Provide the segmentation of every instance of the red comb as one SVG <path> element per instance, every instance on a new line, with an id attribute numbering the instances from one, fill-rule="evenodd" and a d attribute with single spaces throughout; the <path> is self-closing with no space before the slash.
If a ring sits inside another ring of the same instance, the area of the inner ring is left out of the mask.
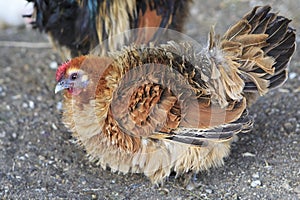
<path id="1" fill-rule="evenodd" d="M 70 61 L 68 61 L 66 62 L 58 67 L 58 68 L 56 72 L 56 81 L 60 81 L 64 74 L 65 74 L 66 70 L 70 63 Z"/>

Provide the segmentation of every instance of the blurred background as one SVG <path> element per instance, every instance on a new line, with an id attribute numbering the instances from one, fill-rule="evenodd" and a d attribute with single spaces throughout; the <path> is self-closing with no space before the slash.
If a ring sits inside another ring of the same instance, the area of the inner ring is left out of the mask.
<path id="1" fill-rule="evenodd" d="M 54 96 L 55 72 L 58 65 L 63 62 L 51 47 L 45 34 L 32 29 L 30 25 L 30 19 L 25 19 L 20 16 L 32 13 L 32 5 L 22 0 L 0 0 L 0 150 L 0 199 L 55 199 L 59 198 L 102 199 L 300 199 L 300 193 L 300 54 L 297 49 L 291 61 L 289 79 L 285 85 L 262 98 L 252 107 L 250 112 L 255 118 L 254 130 L 249 133 L 240 135 L 240 140 L 233 144 L 231 155 L 226 159 L 223 167 L 201 173 L 196 177 L 201 183 L 200 187 L 191 191 L 182 188 L 175 178 L 171 177 L 162 188 L 156 188 L 142 175 L 119 175 L 101 169 L 88 161 L 83 150 L 72 143 L 70 135 L 61 123 L 61 95 Z M 266 1 L 250 0 L 195 0 L 190 9 L 190 15 L 185 25 L 185 34 L 206 45 L 207 35 L 211 26 L 215 25 L 217 33 L 223 34 L 228 27 L 257 5 L 265 5 Z M 297 42 L 299 47 L 300 37 L 300 5 L 299 0 L 271 0 L 266 3 L 273 7 L 273 11 L 292 19 L 292 26 L 297 29 Z"/>

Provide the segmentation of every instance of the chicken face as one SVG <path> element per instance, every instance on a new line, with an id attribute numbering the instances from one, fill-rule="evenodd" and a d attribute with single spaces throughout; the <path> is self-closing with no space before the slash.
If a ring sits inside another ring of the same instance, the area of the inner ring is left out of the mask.
<path id="1" fill-rule="evenodd" d="M 64 78 L 60 80 L 57 84 L 55 88 L 55 93 L 56 93 L 62 90 L 67 89 L 68 92 L 73 95 L 78 95 L 83 91 L 81 90 L 85 89 L 88 84 L 88 76 L 83 72 L 85 71 L 73 69 L 68 73 L 67 78 Z"/>
<path id="2" fill-rule="evenodd" d="M 87 73 L 81 69 L 80 68 L 81 64 L 84 59 L 84 57 L 80 57 L 71 61 L 67 62 L 59 67 L 56 73 L 56 79 L 58 83 L 57 84 L 55 88 L 55 93 L 66 89 L 70 94 L 75 95 L 79 95 L 87 86 L 89 82 L 89 79 Z"/>

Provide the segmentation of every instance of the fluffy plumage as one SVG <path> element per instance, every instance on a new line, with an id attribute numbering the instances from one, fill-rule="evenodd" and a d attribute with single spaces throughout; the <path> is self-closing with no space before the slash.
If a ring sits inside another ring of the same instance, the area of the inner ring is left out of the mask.
<path id="1" fill-rule="evenodd" d="M 133 45 L 113 54 L 109 57 L 83 56 L 72 59 L 58 70 L 56 92 L 65 89 L 64 102 L 63 122 L 72 131 L 73 135 L 86 150 L 90 157 L 104 168 L 109 167 L 112 171 L 140 173 L 144 173 L 154 183 L 162 182 L 173 170 L 179 175 L 189 172 L 197 172 L 223 164 L 223 158 L 229 154 L 231 142 L 236 134 L 251 130 L 253 120 L 248 114 L 247 107 L 254 102 L 257 96 L 266 94 L 269 90 L 283 84 L 287 76 L 287 67 L 295 48 L 295 31 L 288 26 L 290 20 L 271 12 L 269 6 L 255 8 L 229 29 L 221 38 L 215 36 L 212 29 L 207 47 L 200 50 L 188 42 L 178 43 L 171 41 L 166 44 L 150 46 L 146 45 Z"/>
<path id="2" fill-rule="evenodd" d="M 183 22 L 186 17 L 190 0 L 98 0 L 61 0 L 57 1 L 43 0 L 27 0 L 33 2 L 35 9 L 33 25 L 41 31 L 48 33 L 53 44 L 59 51 L 63 59 L 69 59 L 76 56 L 88 54 L 93 49 L 100 44 L 102 53 L 122 45 L 126 42 L 126 38 L 119 38 L 119 40 L 112 40 L 102 44 L 102 42 L 108 38 L 132 29 L 148 27 L 156 27 L 152 29 L 141 29 L 136 31 L 134 40 L 138 43 L 146 43 L 155 40 L 162 33 L 156 29 L 159 27 L 181 31 Z"/>

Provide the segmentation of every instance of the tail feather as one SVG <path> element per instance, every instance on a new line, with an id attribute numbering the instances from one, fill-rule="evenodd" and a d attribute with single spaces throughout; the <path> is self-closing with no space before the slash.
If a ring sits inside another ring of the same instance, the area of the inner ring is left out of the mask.
<path id="1" fill-rule="evenodd" d="M 270 41 L 268 38 L 267 42 L 271 45 L 268 49 L 268 51 L 266 50 L 268 56 L 275 58 L 275 63 L 273 66 L 274 70 L 274 74 L 273 75 L 269 75 L 265 77 L 270 83 L 268 88 L 270 89 L 275 88 L 283 84 L 286 80 L 288 75 L 288 71 L 287 67 L 289 63 L 290 59 L 293 54 L 295 50 L 295 33 L 293 29 L 287 26 L 290 21 L 285 19 L 282 23 L 281 27 L 282 27 L 280 31 L 272 35 Z M 281 40 L 276 41 L 276 34 Z M 283 35 L 282 37 L 280 36 Z"/>
<path id="2" fill-rule="evenodd" d="M 290 56 L 291 57 L 295 50 L 295 34 L 293 29 L 289 28 L 284 35 L 285 36 L 282 40 L 277 43 L 269 43 L 271 42 L 267 40 L 267 41 L 270 45 L 270 47 L 262 49 L 266 52 L 267 52 L 267 55 L 272 57 L 276 59 L 276 62 L 274 66 L 275 67 L 275 71 L 278 71 L 278 67 L 283 63 L 290 60 Z"/>
<path id="3" fill-rule="evenodd" d="M 269 79 L 268 79 L 270 83 L 269 82 L 269 86 L 268 88 L 270 89 L 275 88 L 279 86 L 285 82 L 287 78 L 287 72 L 286 70 L 277 75 L 273 76 Z"/>
<path id="4" fill-rule="evenodd" d="M 243 91 L 258 93 L 261 95 L 265 94 L 268 90 L 279 86 L 285 82 L 287 78 L 287 67 L 291 58 L 291 57 L 295 50 L 295 30 L 289 26 L 291 20 L 281 16 L 279 16 L 275 13 L 270 13 L 272 7 L 268 6 L 256 7 L 249 13 L 244 16 L 243 19 L 238 22 L 227 31 L 224 35 L 221 48 L 226 57 L 226 54 L 230 60 L 229 62 L 234 62 L 238 63 L 241 77 L 245 83 Z M 226 43 L 232 46 L 232 48 L 224 48 Z M 233 43 L 234 41 L 235 45 L 231 45 Z"/>
<path id="5" fill-rule="evenodd" d="M 152 139 L 159 139 L 157 138 L 163 139 L 170 140 L 178 142 L 183 143 L 199 146 L 206 146 L 208 141 L 221 142 L 231 141 L 235 134 L 248 132 L 252 129 L 253 123 L 253 118 L 248 115 L 248 111 L 246 109 L 239 119 L 231 123 L 222 125 L 211 129 L 205 130 L 196 129 L 190 128 L 186 128 L 182 127 L 177 129 L 172 132 L 167 134 L 165 133 L 156 133 L 151 136 Z"/>
<path id="6" fill-rule="evenodd" d="M 267 16 L 269 11 L 271 10 L 271 7 L 265 7 L 265 9 L 263 9 L 257 10 L 261 7 L 258 6 L 254 8 L 253 9 L 250 13 L 249 13 L 244 16 L 243 19 L 245 19 L 249 24 L 252 28 L 251 33 L 253 34 L 262 33 L 266 31 L 266 26 L 272 18 L 271 18 Z"/>

